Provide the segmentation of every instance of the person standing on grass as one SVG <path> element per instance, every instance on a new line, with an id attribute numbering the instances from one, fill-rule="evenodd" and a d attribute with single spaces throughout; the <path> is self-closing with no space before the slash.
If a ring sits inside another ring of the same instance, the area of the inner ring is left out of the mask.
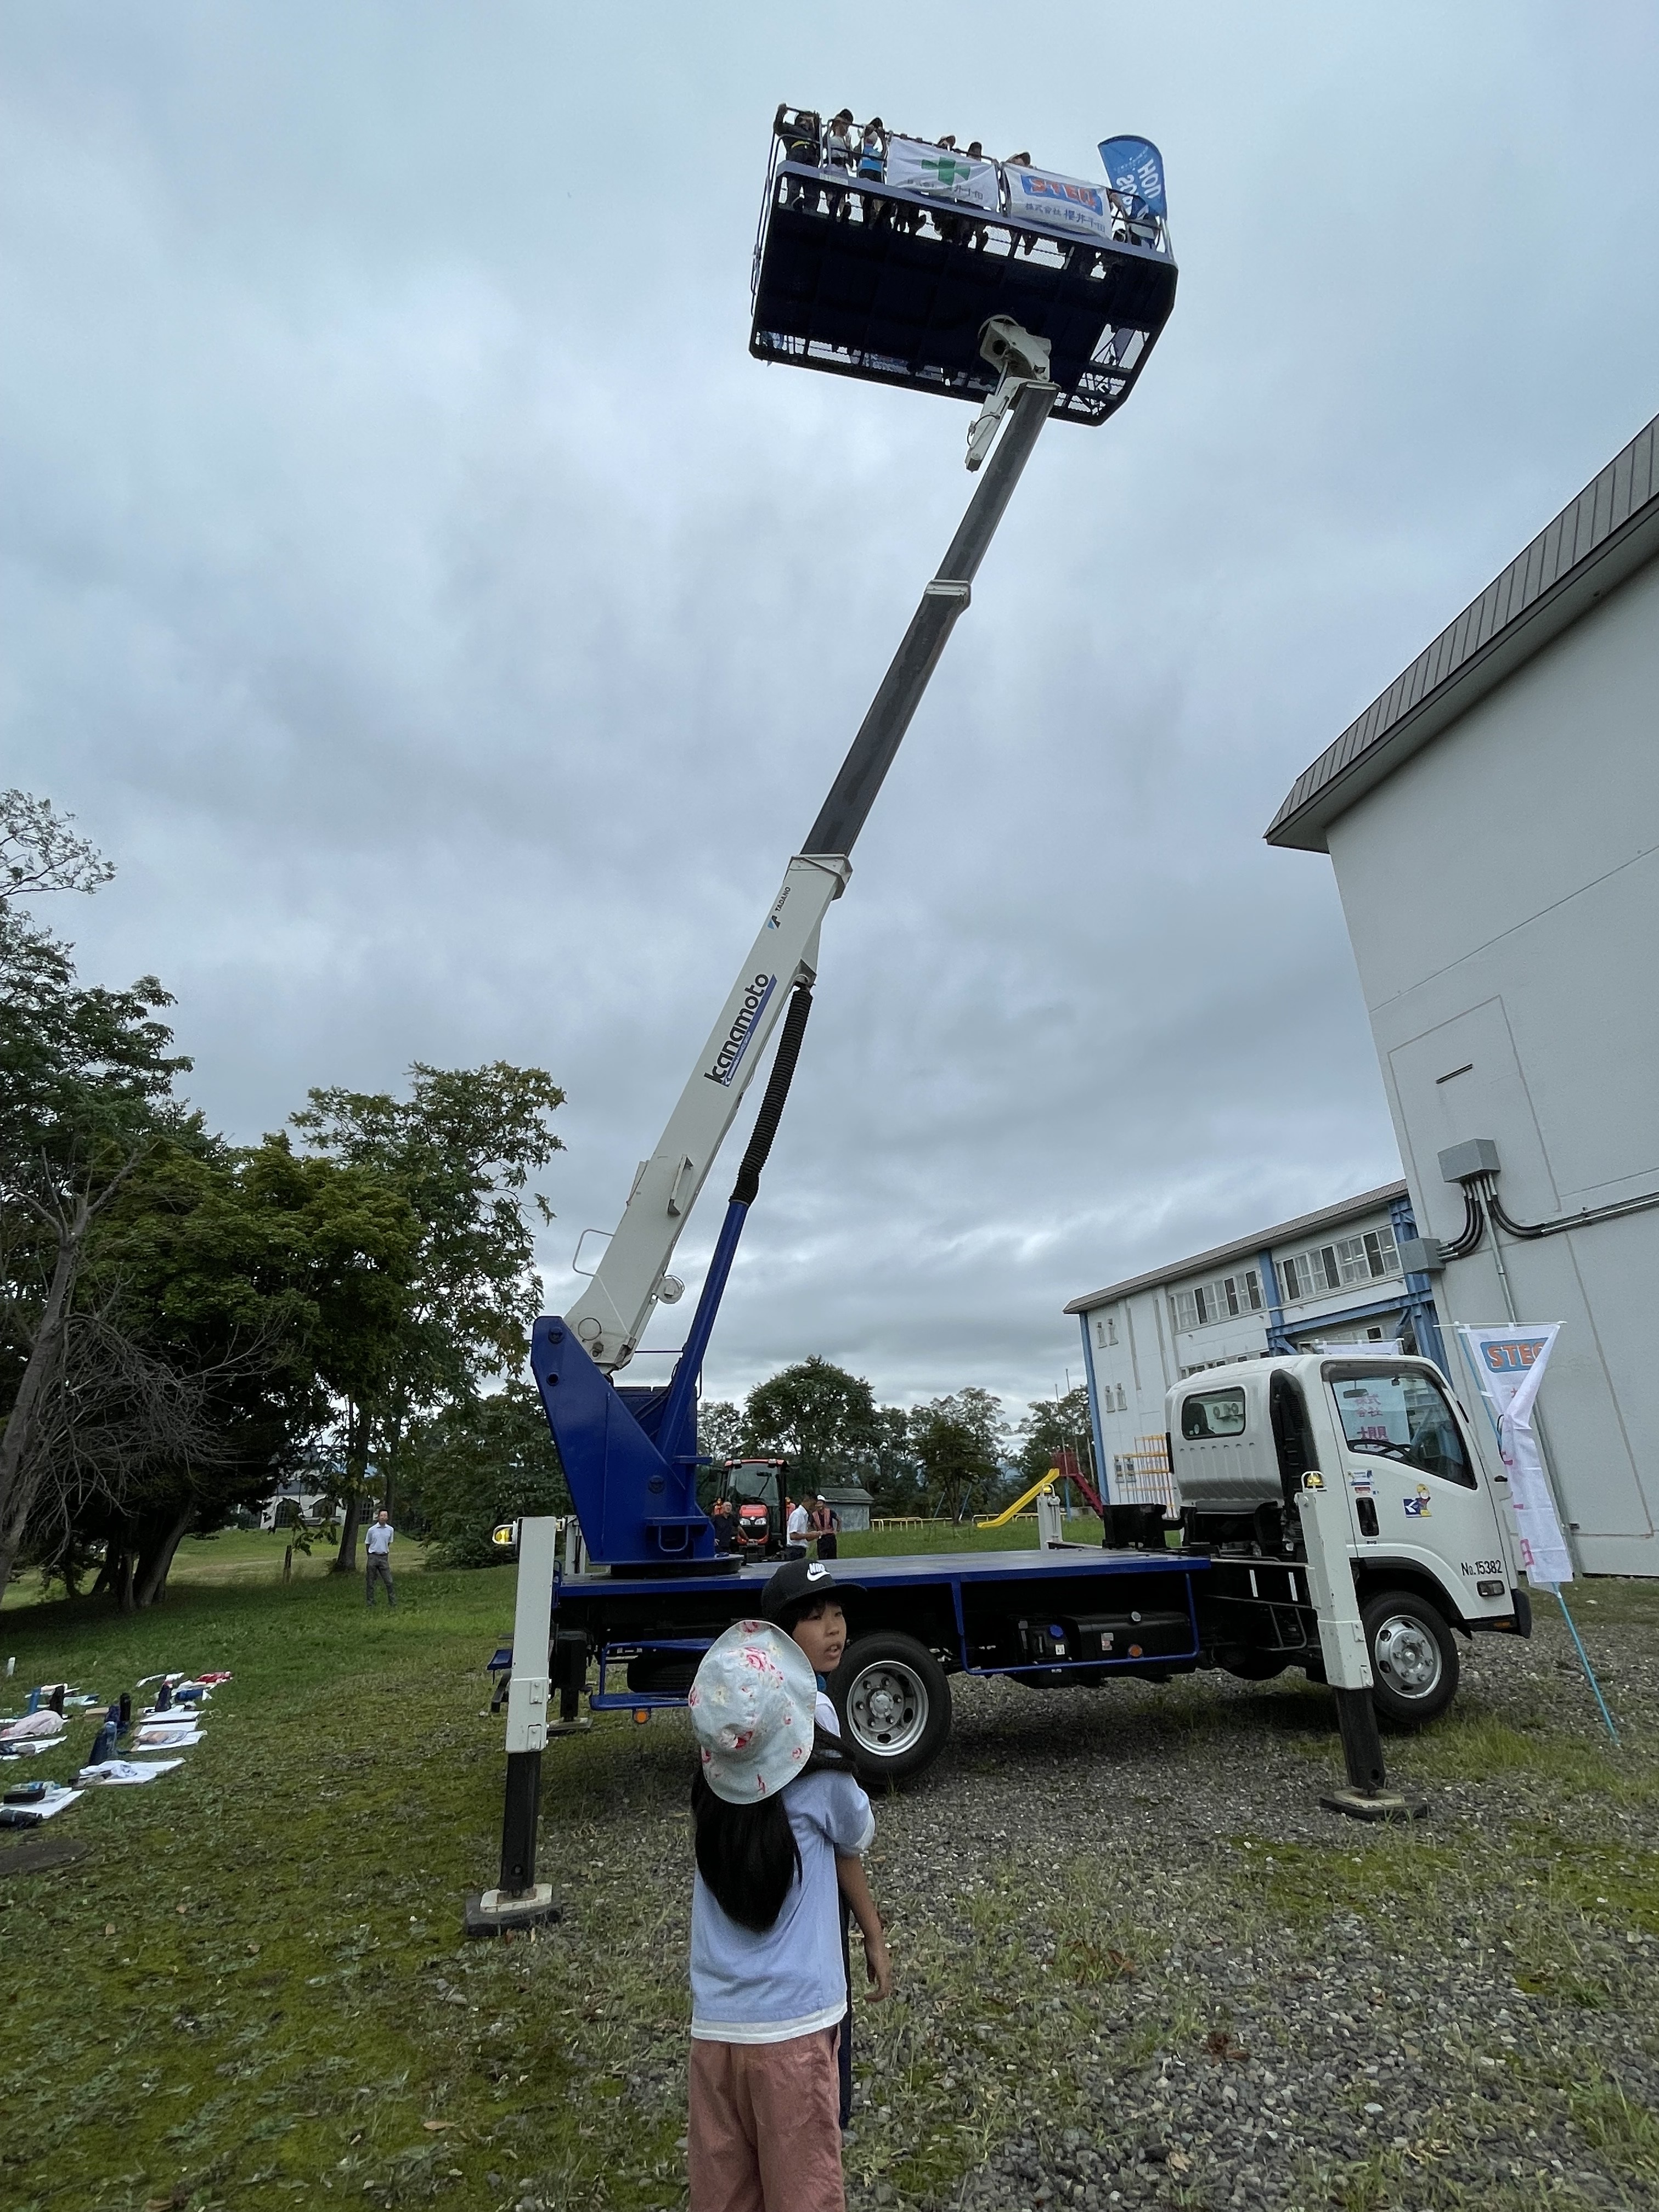
<path id="1" fill-rule="evenodd" d="M 839 1741 L 841 1720 L 829 1692 L 829 1681 L 841 1664 L 847 1641 L 846 1618 L 834 1579 L 825 1564 L 800 1561 L 786 1564 L 770 1577 L 763 1595 L 762 1612 L 799 1646 L 813 1669 L 817 1691 L 815 1714 L 817 1727 Z M 840 1917 L 842 1959 L 847 1989 L 848 2010 L 838 2046 L 839 2124 L 844 2135 L 850 2124 L 853 2087 L 853 2024 L 849 1931 L 851 1919 L 859 1917 L 860 1928 L 866 1925 L 846 1884 L 842 1884 Z M 856 1863 L 856 1882 L 865 1882 L 861 1863 Z"/>
<path id="2" fill-rule="evenodd" d="M 804 1500 L 795 1500 L 786 1498 L 787 1516 L 785 1555 L 787 1559 L 805 1558 L 811 1527 L 811 1516 Z"/>
<path id="3" fill-rule="evenodd" d="M 839 1518 L 823 1493 L 817 1493 L 810 1516 L 810 1525 L 816 1540 L 816 1556 L 822 1561 L 833 1561 L 838 1555 Z"/>
<path id="4" fill-rule="evenodd" d="M 366 1570 L 366 1601 L 372 1610 L 377 1583 L 384 1583 L 389 1609 L 395 1609 L 395 1589 L 389 1560 L 395 1534 L 386 1510 L 380 1509 L 365 1536 Z"/>
<path id="5" fill-rule="evenodd" d="M 839 1743 L 816 1726 L 813 1669 L 802 1647 L 769 1622 L 737 1622 L 704 1654 L 687 1701 L 700 1755 L 691 1796 L 696 1855 L 690 1953 L 692 2009 L 688 2141 L 690 2212 L 844 2212 L 836 2054 L 847 1997 L 838 1935 L 838 1890 L 856 1880 L 866 1959 L 878 1999 L 891 1991 L 891 1964 L 860 1863 L 875 1834 L 872 1807 Z"/>

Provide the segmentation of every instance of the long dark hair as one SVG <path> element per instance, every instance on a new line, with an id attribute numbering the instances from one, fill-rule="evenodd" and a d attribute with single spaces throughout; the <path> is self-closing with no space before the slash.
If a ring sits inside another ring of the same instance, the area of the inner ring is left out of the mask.
<path id="1" fill-rule="evenodd" d="M 800 1869 L 799 1850 L 789 1823 L 782 1791 L 751 1802 L 731 1803 L 710 1790 L 700 1765 L 694 1774 L 691 1794 L 696 1864 L 705 1883 L 729 1918 L 758 1934 L 773 1928 Z M 836 1740 L 815 1725 L 813 1751 L 789 1785 L 817 1770 L 853 1771 L 853 1760 Z"/>

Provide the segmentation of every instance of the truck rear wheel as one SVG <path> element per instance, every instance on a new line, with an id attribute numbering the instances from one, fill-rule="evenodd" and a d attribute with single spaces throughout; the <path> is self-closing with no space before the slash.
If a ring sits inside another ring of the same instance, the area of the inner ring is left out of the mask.
<path id="1" fill-rule="evenodd" d="M 1453 1633 L 1443 1614 L 1429 1601 L 1407 1590 L 1383 1591 L 1366 1603 L 1361 1618 L 1373 1677 L 1373 1704 L 1379 1717 L 1398 1728 L 1416 1729 L 1438 1717 L 1454 1700 L 1459 1685 L 1460 1660 Z"/>
<path id="2" fill-rule="evenodd" d="M 939 1662 L 921 1643 L 900 1632 L 866 1635 L 850 1644 L 831 1686 L 846 1737 L 867 1771 L 892 1782 L 917 1775 L 933 1764 L 948 1740 L 952 1720 L 949 1683 Z"/>

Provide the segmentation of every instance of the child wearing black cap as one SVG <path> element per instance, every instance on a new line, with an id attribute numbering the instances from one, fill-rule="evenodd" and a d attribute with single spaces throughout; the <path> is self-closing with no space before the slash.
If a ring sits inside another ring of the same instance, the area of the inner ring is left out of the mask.
<path id="1" fill-rule="evenodd" d="M 769 1579 L 763 1598 L 763 1613 L 798 1644 L 813 1668 L 817 1684 L 816 1723 L 827 1734 L 840 1737 L 840 1720 L 827 1689 L 828 1680 L 840 1665 L 847 1641 L 846 1618 L 830 1570 L 820 1561 L 789 1560 Z M 857 1919 L 863 1940 L 868 1978 L 880 1997 L 890 1989 L 890 1966 L 883 1924 L 873 1902 L 861 1858 L 836 1856 L 836 1875 L 843 1904 L 842 1944 L 848 2004 L 838 2048 L 841 2128 L 845 2131 L 850 2118 L 852 2092 L 852 1990 L 848 1920 Z"/>

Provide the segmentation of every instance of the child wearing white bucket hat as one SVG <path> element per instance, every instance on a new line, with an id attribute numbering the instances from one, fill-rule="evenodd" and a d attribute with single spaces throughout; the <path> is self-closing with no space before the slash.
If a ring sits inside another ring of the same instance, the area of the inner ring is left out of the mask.
<path id="1" fill-rule="evenodd" d="M 844 1751 L 815 1727 L 816 1683 L 809 1660 L 793 1639 L 769 1622 L 737 1622 L 705 1654 L 687 1699 L 700 1756 L 692 1790 L 696 1864 L 692 1912 L 689 2159 L 691 2212 L 843 2212 L 836 2043 L 847 2004 L 836 1860 L 861 1857 L 874 1837 L 874 1815 Z"/>

